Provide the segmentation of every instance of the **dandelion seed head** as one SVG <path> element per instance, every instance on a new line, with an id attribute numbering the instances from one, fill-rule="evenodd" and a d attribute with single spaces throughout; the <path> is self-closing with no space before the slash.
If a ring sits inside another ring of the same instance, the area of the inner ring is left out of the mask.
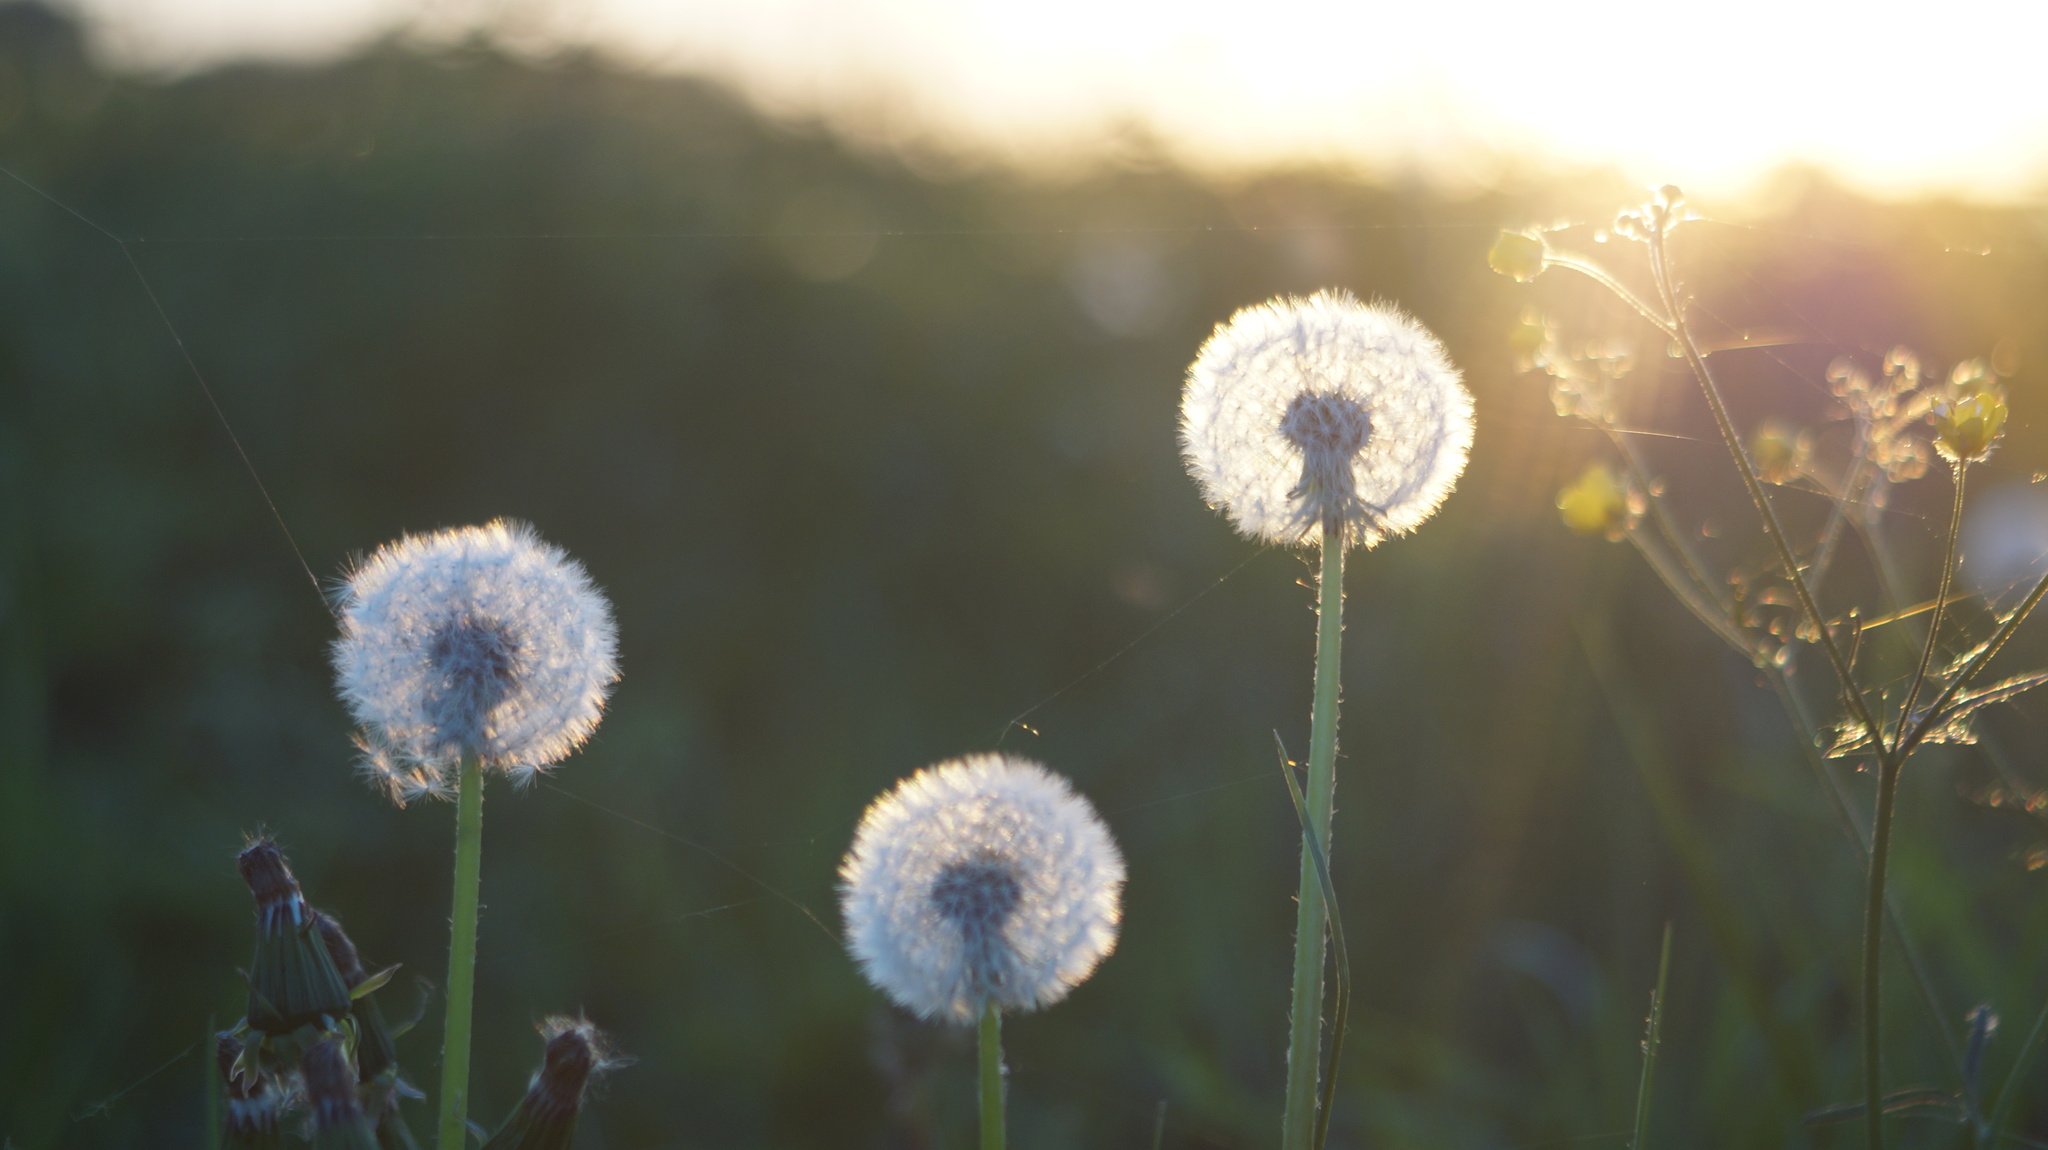
<path id="1" fill-rule="evenodd" d="M 938 764 L 904 780 L 869 807 L 841 869 L 841 900 L 850 949 L 869 979 L 900 1005 L 924 1017 L 970 1024 L 991 1000 L 1001 1009 L 1025 1012 L 1055 1003 L 1086 978 L 1115 947 L 1125 868 L 1116 844 L 1090 804 L 1061 777 L 1028 760 L 986 753 Z"/>
<path id="2" fill-rule="evenodd" d="M 339 690 L 361 728 L 357 738 L 363 772 L 398 801 L 451 794 L 454 769 L 464 752 L 478 755 L 484 765 L 524 782 L 570 753 L 596 728 L 616 673 L 616 634 L 608 604 L 580 565 L 522 524 L 499 520 L 484 525 L 405 537 L 380 549 L 351 573 L 341 596 L 342 633 L 332 650 Z"/>
<path id="3" fill-rule="evenodd" d="M 1449 494 L 1465 465 L 1473 437 L 1473 401 L 1438 340 L 1412 318 L 1389 304 L 1362 304 L 1347 293 L 1326 290 L 1304 299 L 1286 297 L 1243 309 L 1217 328 L 1190 367 L 1183 396 L 1181 434 L 1184 459 L 1208 502 L 1224 511 L 1246 536 L 1286 545 L 1317 541 L 1327 521 L 1340 525 L 1348 544 L 1370 545 L 1420 526 Z"/>

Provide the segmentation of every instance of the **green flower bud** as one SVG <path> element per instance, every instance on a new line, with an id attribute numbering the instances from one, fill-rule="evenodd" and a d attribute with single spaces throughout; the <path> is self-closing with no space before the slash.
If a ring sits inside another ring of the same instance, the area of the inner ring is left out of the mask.
<path id="1" fill-rule="evenodd" d="M 1546 244 L 1540 236 L 1502 230 L 1489 252 L 1488 261 L 1493 270 L 1521 282 L 1532 282 L 1545 268 Z"/>

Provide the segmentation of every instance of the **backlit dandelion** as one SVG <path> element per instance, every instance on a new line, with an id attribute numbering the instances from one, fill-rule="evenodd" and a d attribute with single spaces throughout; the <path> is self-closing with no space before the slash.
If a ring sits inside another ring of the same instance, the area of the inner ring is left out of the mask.
<path id="1" fill-rule="evenodd" d="M 523 783 L 579 746 L 597 725 L 616 673 L 616 638 L 609 607 L 581 566 L 524 526 L 500 520 L 485 525 L 404 538 L 377 551 L 350 576 L 342 598 L 342 634 L 332 652 L 341 693 L 360 724 L 366 771 L 400 803 L 422 794 L 452 795 L 458 800 L 450 957 L 437 1140 L 439 1150 L 461 1150 L 466 1143 L 468 1064 L 479 896 L 484 772 L 489 767 Z"/>
<path id="2" fill-rule="evenodd" d="M 1124 864 L 1116 845 L 1090 805 L 1064 779 L 1029 761 L 989 753 L 938 764 L 905 780 L 868 809 L 841 870 L 842 902 L 851 950 L 872 982 L 902 1006 L 924 1017 L 969 1024 L 991 1000 L 1003 1010 L 1027 1011 L 1059 1001 L 1115 947 Z"/>
<path id="3" fill-rule="evenodd" d="M 1331 848 L 1341 659 L 1344 550 L 1412 531 L 1436 511 L 1464 469 L 1473 438 L 1473 403 L 1440 343 L 1420 324 L 1390 304 L 1362 304 L 1345 292 L 1323 291 L 1304 299 L 1282 298 L 1242 309 L 1214 331 L 1189 368 L 1182 403 L 1181 438 L 1185 463 L 1210 504 L 1221 509 L 1244 535 L 1274 544 L 1321 544 L 1315 682 L 1297 905 L 1296 951 L 1282 1150 L 1306 1150 L 1316 1138 L 1318 1111 L 1327 1119 L 1327 1096 L 1319 1098 L 1326 911 L 1314 854 Z M 1329 1049 L 1334 1066 L 1343 1035 Z"/>
<path id="4" fill-rule="evenodd" d="M 351 574 L 342 597 L 342 634 L 332 653 L 340 692 L 360 725 L 365 771 L 399 801 L 451 791 L 454 767 L 466 753 L 522 782 L 569 754 L 596 728 L 616 673 L 615 633 L 608 605 L 581 566 L 523 525 L 502 521 L 404 538 L 380 549 Z"/>
<path id="5" fill-rule="evenodd" d="M 965 1024 L 980 1020 L 982 1147 L 989 1150 L 1003 1146 L 1000 1012 L 1033 1010 L 1056 1002 L 1087 977 L 1116 944 L 1125 869 L 1121 854 L 1091 805 L 1061 777 L 1028 760 L 985 753 L 941 763 L 905 779 L 867 809 L 841 870 L 841 902 L 850 949 L 870 981 L 902 1006 L 922 1016 Z"/>
<path id="6" fill-rule="evenodd" d="M 1189 370 L 1183 397 L 1181 435 L 1185 461 L 1208 502 L 1222 509 L 1245 535 L 1283 545 L 1316 541 L 1327 524 L 1339 524 L 1347 544 L 1373 545 L 1385 537 L 1408 533 L 1429 517 L 1447 496 L 1465 466 L 1473 435 L 1473 403 L 1437 338 L 1390 304 L 1362 304 L 1345 292 L 1324 291 L 1304 299 L 1280 299 L 1242 309 L 1212 334 Z"/>

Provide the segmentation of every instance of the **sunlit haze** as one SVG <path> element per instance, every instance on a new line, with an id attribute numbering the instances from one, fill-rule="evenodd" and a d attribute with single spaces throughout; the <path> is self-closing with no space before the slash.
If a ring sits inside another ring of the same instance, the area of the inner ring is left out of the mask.
<path id="1" fill-rule="evenodd" d="M 488 25 L 509 46 L 538 54 L 586 43 L 643 66 L 718 75 L 781 114 L 820 115 L 855 130 L 1024 158 L 1059 154 L 1143 124 L 1174 152 L 1204 165 L 1234 167 L 1276 160 L 1336 161 L 1478 184 L 1515 164 L 1613 165 L 1647 182 L 1669 180 L 1734 193 L 1785 162 L 1816 163 L 1865 188 L 1891 195 L 1935 189 L 1986 200 L 2034 193 L 2048 170 L 2048 92 L 2034 72 L 2040 44 L 2048 39 L 2048 5 L 1974 0 L 1939 5 L 1815 0 L 1727 0 L 1710 6 L 1567 0 L 1536 6 L 1450 0 L 1436 3 L 1043 0 L 1030 4 L 984 0 L 511 0 L 414 4 L 371 0 L 82 0 L 106 51 L 127 62 L 180 70 L 239 55 L 302 59 L 339 51 L 396 28 L 439 41 Z"/>

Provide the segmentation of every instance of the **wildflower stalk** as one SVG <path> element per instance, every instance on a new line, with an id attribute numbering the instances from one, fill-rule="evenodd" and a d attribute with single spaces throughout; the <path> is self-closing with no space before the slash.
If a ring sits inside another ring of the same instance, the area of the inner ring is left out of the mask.
<path id="1" fill-rule="evenodd" d="M 1856 684 L 1825 617 L 1819 609 L 1787 537 L 1728 412 L 1717 385 L 1690 330 L 1670 275 L 1664 246 L 1666 231 L 1661 225 L 1650 229 L 1647 239 L 1655 282 L 1668 314 L 1669 328 L 1703 391 L 1719 431 L 1727 447 L 1795 593 L 1803 615 L 1815 631 L 1854 715 L 1875 744 L 1882 748 L 1882 731 Z"/>
<path id="2" fill-rule="evenodd" d="M 992 997 L 984 1005 L 979 1024 L 980 1118 L 980 1150 L 1005 1150 L 1005 1125 L 1000 1010 Z"/>
<path id="3" fill-rule="evenodd" d="M 1881 1003 L 1880 999 L 1883 925 L 1888 860 L 1898 781 L 1909 749 L 1908 740 L 1927 725 L 1913 725 L 1913 709 L 1933 655 L 1954 572 L 1956 544 L 1963 510 L 1967 461 L 1956 463 L 1952 512 L 1941 569 L 1940 583 L 1921 656 L 1899 717 L 1899 726 L 1891 752 L 1884 754 L 1881 734 L 1874 740 L 1879 751 L 1878 799 L 1873 824 L 1862 955 L 1865 1103 L 1868 1143 L 1872 1150 L 1882 1149 Z"/>
<path id="4" fill-rule="evenodd" d="M 1901 750 L 1938 641 L 1938 636 L 1953 582 L 1957 541 L 1963 510 L 1968 460 L 1956 462 L 1954 467 L 1953 502 L 1949 530 L 1947 535 L 1938 591 L 1934 600 L 1928 630 L 1917 667 L 1901 709 L 1900 727 L 1896 734 L 1895 753 Z"/>
<path id="5" fill-rule="evenodd" d="M 480 758 L 466 753 L 462 761 L 458 791 L 456 845 L 451 933 L 437 1150 L 464 1150 L 466 1143 L 466 1114 L 480 883 L 483 781 Z"/>
<path id="6" fill-rule="evenodd" d="M 1714 419 L 1798 600 L 1803 615 L 1813 628 L 1837 678 L 1843 696 L 1874 746 L 1879 765 L 1879 796 L 1873 821 L 1872 847 L 1866 905 L 1863 960 L 1865 1096 L 1868 1142 L 1871 1150 L 1883 1150 L 1879 993 L 1884 892 L 1891 826 L 1908 716 L 1903 716 L 1899 749 L 1887 752 L 1881 726 L 1872 713 L 1813 596 L 1791 547 L 1686 321 L 1670 275 L 1665 248 L 1666 229 L 1661 222 L 1649 229 L 1647 239 L 1653 276 L 1681 352 L 1701 386 Z"/>
<path id="7" fill-rule="evenodd" d="M 1295 958 L 1282 1150 L 1307 1150 L 1313 1143 L 1316 1127 L 1327 912 L 1311 843 L 1329 844 L 1334 800 L 1338 708 L 1341 691 L 1341 660 L 1344 529 L 1333 515 L 1324 523 L 1307 800 L 1308 812 L 1301 858 Z"/>

